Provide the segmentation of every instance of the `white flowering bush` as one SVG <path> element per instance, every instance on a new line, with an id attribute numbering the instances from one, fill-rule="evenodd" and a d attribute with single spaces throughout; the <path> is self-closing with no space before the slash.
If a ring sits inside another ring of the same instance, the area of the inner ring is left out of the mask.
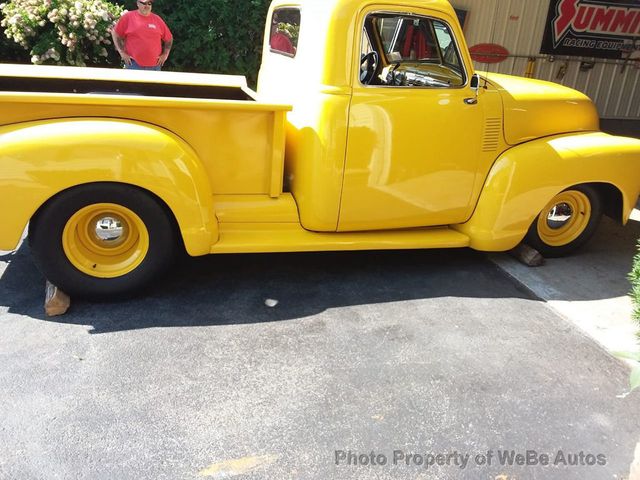
<path id="1" fill-rule="evenodd" d="M 5 30 L 5 35 L 29 51 L 33 64 L 62 64 L 80 66 L 114 63 L 115 57 L 114 50 L 110 46 L 112 42 L 110 30 L 113 24 L 123 13 L 122 7 L 112 4 L 105 0 L 12 0 L 0 5 L 2 20 L 0 24 Z"/>

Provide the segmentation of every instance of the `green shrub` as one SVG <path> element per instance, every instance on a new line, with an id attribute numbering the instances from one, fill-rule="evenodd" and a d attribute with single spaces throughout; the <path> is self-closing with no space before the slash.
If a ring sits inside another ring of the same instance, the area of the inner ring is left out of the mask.
<path id="1" fill-rule="evenodd" d="M 631 294 L 633 306 L 633 318 L 640 324 L 640 242 L 638 248 L 639 250 L 634 257 L 632 269 L 629 275 L 629 279 L 631 283 Z"/>
<path id="2" fill-rule="evenodd" d="M 6 37 L 4 29 L 0 28 L 0 62 L 7 63 L 30 63 L 30 59 L 29 52 L 17 44 L 12 40 Z"/>
<path id="3" fill-rule="evenodd" d="M 632 315 L 635 321 L 640 325 L 640 241 L 638 244 L 638 251 L 634 258 L 631 272 L 629 274 L 629 278 L 631 285 L 631 293 L 630 293 L 633 306 L 633 311 Z M 619 357 L 634 361 L 635 365 L 630 376 L 630 391 L 632 391 L 640 386 L 640 352 L 618 352 L 617 354 Z"/>
<path id="4" fill-rule="evenodd" d="M 263 0 L 210 0 L 206 1 L 178 0 L 171 3 L 171 9 L 166 16 L 173 29 L 175 37 L 170 67 L 184 71 L 209 72 L 246 75 L 253 84 L 257 76 L 259 66 L 265 20 L 269 1 Z"/>
<path id="5" fill-rule="evenodd" d="M 111 39 L 109 28 L 122 11 L 121 7 L 115 5 L 105 0 L 12 0 L 0 6 L 3 18 L 0 24 L 4 29 L 5 36 L 29 51 L 32 63 L 41 64 L 46 63 L 82 66 L 89 65 L 106 65 L 114 63 L 116 57 L 111 46 Z"/>

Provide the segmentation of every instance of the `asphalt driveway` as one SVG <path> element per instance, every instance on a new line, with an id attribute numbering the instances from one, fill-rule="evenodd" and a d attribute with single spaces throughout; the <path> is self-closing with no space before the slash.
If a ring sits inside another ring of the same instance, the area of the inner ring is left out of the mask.
<path id="1" fill-rule="evenodd" d="M 222 256 L 187 261 L 145 297 L 110 305 L 74 302 L 68 315 L 51 320 L 43 316 L 43 281 L 25 249 L 0 259 L 0 479 L 18 479 L 333 479 L 621 479 L 628 473 L 634 447 L 640 436 L 640 394 L 623 397 L 628 381 L 628 370 L 477 253 L 467 250 Z"/>

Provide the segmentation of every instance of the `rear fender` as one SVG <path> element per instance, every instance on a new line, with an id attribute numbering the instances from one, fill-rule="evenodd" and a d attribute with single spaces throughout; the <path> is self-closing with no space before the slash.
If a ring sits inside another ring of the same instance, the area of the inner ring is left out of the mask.
<path id="1" fill-rule="evenodd" d="M 489 173 L 471 219 L 464 224 L 452 227 L 470 236 L 470 245 L 473 249 L 488 251 L 504 251 L 515 247 L 524 237 L 534 219 L 554 195 L 572 186 L 589 183 L 602 184 L 613 187 L 621 193 L 623 211 L 618 214 L 626 224 L 640 192 L 640 140 L 613 136 L 599 132 L 548 137 L 519 145 L 505 152 L 497 159 Z"/>
<path id="2" fill-rule="evenodd" d="M 96 118 L 81 118 L 36 121 L 0 127 L 0 210 L 3 214 L 3 226 L 0 232 L 0 249 L 7 250 L 15 248 L 28 221 L 44 203 L 62 191 L 80 185 L 98 182 L 115 182 L 133 185 L 151 192 L 165 203 L 172 212 L 179 227 L 187 252 L 192 256 L 207 254 L 218 238 L 218 229 L 213 206 L 211 188 L 205 171 L 196 154 L 187 143 L 167 130 L 145 123 L 125 120 Z"/>

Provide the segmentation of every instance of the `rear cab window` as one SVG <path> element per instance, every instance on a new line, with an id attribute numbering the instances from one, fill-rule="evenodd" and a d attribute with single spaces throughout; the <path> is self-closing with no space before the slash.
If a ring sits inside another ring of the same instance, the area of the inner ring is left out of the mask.
<path id="1" fill-rule="evenodd" d="M 294 57 L 296 53 L 300 27 L 300 12 L 299 8 L 285 7 L 274 10 L 271 20 L 271 28 L 269 42 L 270 51 L 274 53 L 290 57 Z"/>

